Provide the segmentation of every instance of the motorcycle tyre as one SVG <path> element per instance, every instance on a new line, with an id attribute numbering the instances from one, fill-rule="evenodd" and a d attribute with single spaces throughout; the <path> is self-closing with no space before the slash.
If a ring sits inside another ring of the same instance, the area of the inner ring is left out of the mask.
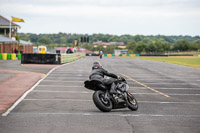
<path id="1" fill-rule="evenodd" d="M 137 101 L 133 95 L 131 94 L 130 93 L 131 97 L 128 95 L 128 99 L 127 104 L 128 104 L 128 108 L 133 111 L 137 111 L 138 109 L 138 105 Z M 134 106 L 131 102 L 130 104 L 129 98 L 134 99 L 136 103 Z"/>
<path id="2" fill-rule="evenodd" d="M 99 94 L 104 94 L 104 92 L 99 90 L 97 92 L 96 90 L 93 94 L 93 101 L 97 108 L 103 112 L 110 112 L 113 106 L 112 101 L 109 99 L 108 98 L 109 106 L 104 105 L 101 100 L 99 96 L 101 95 Z"/>

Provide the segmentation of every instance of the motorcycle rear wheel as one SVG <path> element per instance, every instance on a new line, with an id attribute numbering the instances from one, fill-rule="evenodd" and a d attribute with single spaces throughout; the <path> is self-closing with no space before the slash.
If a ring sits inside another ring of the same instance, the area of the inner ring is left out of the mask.
<path id="1" fill-rule="evenodd" d="M 128 102 L 127 100 L 128 108 L 133 111 L 137 111 L 138 109 L 138 105 L 137 101 L 134 96 L 130 93 L 129 92 L 127 93 L 128 99 L 127 98 Z"/>
<path id="2" fill-rule="evenodd" d="M 93 94 L 93 101 L 97 108 L 103 112 L 110 112 L 113 106 L 112 101 L 110 99 L 106 99 L 105 96 L 105 92 L 98 90 L 99 91 L 95 91 Z"/>

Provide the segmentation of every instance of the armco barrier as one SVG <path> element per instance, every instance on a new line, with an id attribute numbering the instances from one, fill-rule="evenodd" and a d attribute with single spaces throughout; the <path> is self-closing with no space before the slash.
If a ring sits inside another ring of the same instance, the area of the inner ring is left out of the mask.
<path id="1" fill-rule="evenodd" d="M 21 55 L 21 64 L 61 64 L 60 54 L 35 54 L 37 53 L 32 54 L 28 53 L 25 53 Z"/>

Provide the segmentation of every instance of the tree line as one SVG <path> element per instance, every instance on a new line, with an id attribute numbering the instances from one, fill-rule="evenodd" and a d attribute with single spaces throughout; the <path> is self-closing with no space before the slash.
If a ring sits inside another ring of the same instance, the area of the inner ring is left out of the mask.
<path id="1" fill-rule="evenodd" d="M 115 48 L 116 49 L 121 49 L 117 47 L 119 46 L 114 45 L 108 46 L 106 48 L 101 45 L 99 45 L 95 46 L 91 43 L 99 40 L 105 42 L 124 42 L 127 50 L 128 48 L 128 53 L 162 53 L 172 51 L 199 51 L 200 49 L 200 36 L 193 36 L 195 37 L 189 36 L 171 36 L 157 35 L 153 36 L 153 35 L 149 36 L 139 35 L 121 35 L 121 36 L 105 34 L 94 34 L 90 35 L 86 34 L 70 34 L 65 33 L 51 34 L 40 34 L 24 33 L 20 33 L 19 35 L 22 40 L 25 40 L 30 41 L 37 45 L 46 45 L 47 47 L 62 46 L 73 46 L 73 43 L 75 39 L 81 40 L 79 39 L 84 36 L 85 36 L 89 37 L 90 41 L 89 43 L 79 43 L 79 47 L 80 46 L 89 50 L 95 51 L 99 51 L 101 50 L 105 53 L 113 53 Z"/>

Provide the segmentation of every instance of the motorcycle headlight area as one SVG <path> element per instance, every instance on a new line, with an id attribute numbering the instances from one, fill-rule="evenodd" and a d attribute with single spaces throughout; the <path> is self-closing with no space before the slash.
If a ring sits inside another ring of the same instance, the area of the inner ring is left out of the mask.
<path id="1" fill-rule="evenodd" d="M 129 89 L 129 86 L 130 85 L 126 84 L 126 91 L 130 90 Z"/>
<path id="2" fill-rule="evenodd" d="M 129 89 L 129 88 L 128 84 L 122 83 L 118 85 L 118 89 L 119 89 L 124 92 L 124 91 L 128 91 Z"/>

